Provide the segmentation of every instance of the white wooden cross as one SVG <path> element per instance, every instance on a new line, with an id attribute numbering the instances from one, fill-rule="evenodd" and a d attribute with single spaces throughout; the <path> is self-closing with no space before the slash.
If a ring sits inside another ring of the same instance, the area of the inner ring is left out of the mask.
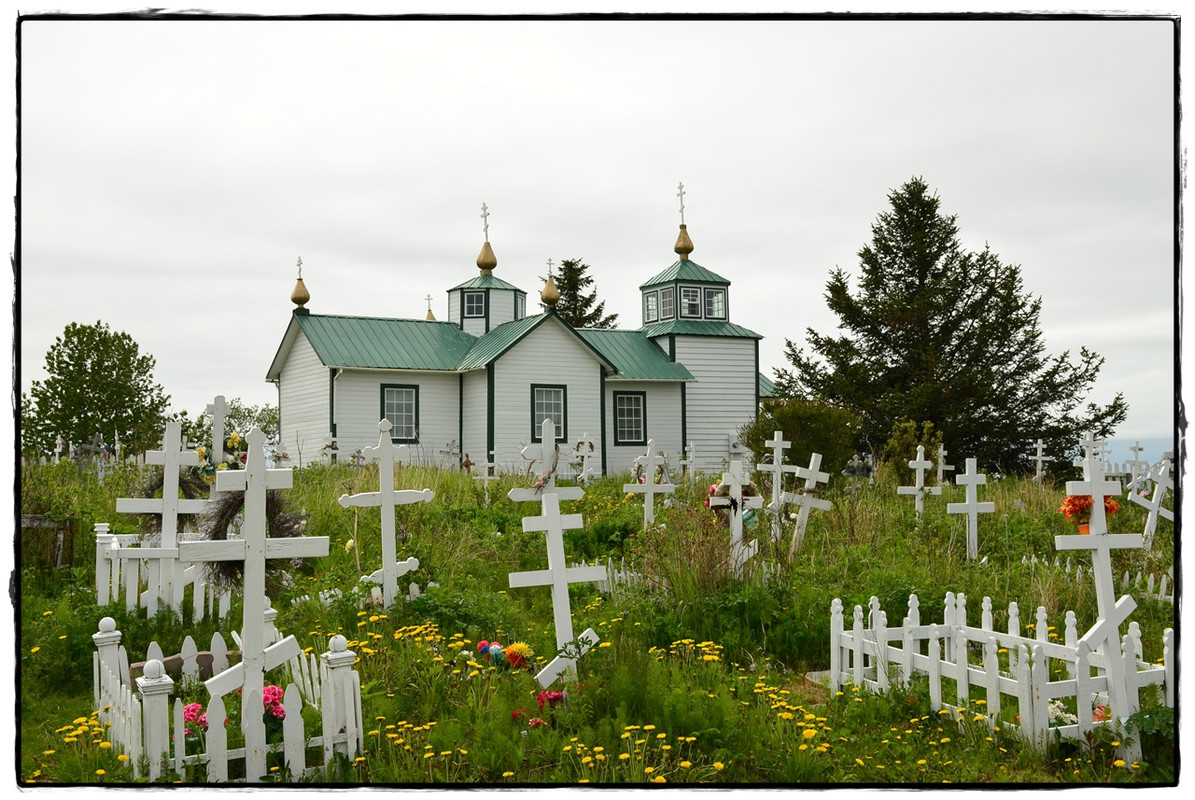
<path id="1" fill-rule="evenodd" d="M 956 484 L 966 486 L 966 499 L 963 503 L 947 503 L 947 513 L 961 513 L 967 515 L 967 559 L 972 560 L 977 559 L 977 514 L 982 513 L 992 513 L 996 510 L 994 502 L 977 502 L 977 486 L 986 484 L 987 475 L 977 472 L 977 458 L 966 458 L 966 473 L 956 477 Z"/>
<path id="2" fill-rule="evenodd" d="M 381 584 L 384 607 L 389 608 L 398 600 L 398 578 L 418 567 L 418 560 L 412 559 L 402 562 L 396 562 L 397 552 L 395 525 L 395 506 L 431 501 L 435 495 L 430 489 L 395 491 L 394 486 L 394 466 L 410 453 L 406 445 L 393 445 L 390 433 L 392 425 L 387 418 L 378 422 L 379 440 L 378 446 L 365 448 L 362 453 L 366 458 L 377 459 L 379 466 L 379 491 L 341 496 L 338 501 L 342 507 L 380 507 L 382 530 L 382 568 L 361 579 Z"/>
<path id="3" fill-rule="evenodd" d="M 1054 458 L 1044 455 L 1044 445 L 1040 437 L 1036 443 L 1036 455 L 1029 460 L 1036 462 L 1035 477 L 1035 481 L 1039 482 L 1043 479 L 1044 475 L 1043 465 L 1045 461 L 1050 461 Z"/>
<path id="4" fill-rule="evenodd" d="M 151 514 L 160 515 L 161 537 L 157 548 L 127 548 L 120 551 L 123 557 L 147 560 L 150 566 L 147 596 L 144 606 L 151 617 L 156 612 L 158 603 L 168 605 L 175 612 L 180 612 L 184 584 L 179 573 L 179 553 L 177 549 L 179 529 L 179 514 L 202 514 L 208 506 L 208 500 L 179 498 L 179 468 L 198 465 L 198 456 L 195 452 L 182 450 L 181 441 L 181 422 L 167 422 L 163 450 L 145 452 L 145 463 L 163 466 L 162 498 L 117 498 L 115 510 L 119 513 Z"/>
<path id="5" fill-rule="evenodd" d="M 934 464 L 925 458 L 925 449 L 923 445 L 917 445 L 917 459 L 908 461 L 908 466 L 915 470 L 915 484 L 911 486 L 897 486 L 897 493 L 903 495 L 914 495 L 916 516 L 919 521 L 923 511 L 925 494 L 941 494 L 941 486 L 928 487 L 924 485 L 925 474 Z"/>
<path id="6" fill-rule="evenodd" d="M 555 488 L 555 484 L 558 455 L 558 444 L 556 439 L 554 422 L 549 418 L 544 418 L 541 427 L 541 441 L 536 452 L 535 445 L 528 445 L 520 451 L 524 459 L 530 462 L 528 469 L 537 463 L 541 465 L 536 483 L 536 488 L 541 488 L 547 491 Z"/>
<path id="7" fill-rule="evenodd" d="M 592 478 L 596 476 L 596 472 L 590 465 L 590 460 L 593 458 L 595 450 L 595 444 L 585 431 L 576 446 L 581 469 L 577 477 L 578 482 L 585 483 Z"/>
<path id="8" fill-rule="evenodd" d="M 489 489 L 489 483 L 501 477 L 494 473 L 495 463 L 491 460 L 475 465 L 481 469 L 481 474 L 473 476 L 473 480 L 481 480 L 483 484 L 485 496 L 485 504 L 488 509 L 490 504 Z"/>
<path id="9" fill-rule="evenodd" d="M 438 452 L 442 455 L 446 457 L 449 463 L 450 467 L 456 467 L 460 465 L 460 461 L 461 451 L 455 439 L 447 442 L 443 448 Z"/>
<path id="10" fill-rule="evenodd" d="M 855 453 L 842 472 L 842 475 L 849 477 L 850 481 L 847 491 L 856 491 L 859 487 L 861 481 L 859 476 L 863 473 L 867 464 L 860 458 L 859 454 Z"/>
<path id="11" fill-rule="evenodd" d="M 1132 447 L 1129 448 L 1133 454 L 1133 458 L 1127 463 L 1130 469 L 1130 481 L 1126 491 L 1135 492 L 1140 488 L 1140 484 L 1143 480 L 1145 476 L 1141 468 L 1143 466 L 1148 466 L 1148 462 L 1140 459 L 1140 454 L 1144 450 L 1139 446 L 1139 441 L 1135 441 Z"/>
<path id="12" fill-rule="evenodd" d="M 663 463 L 655 449 L 654 440 L 648 439 L 647 444 L 647 453 L 634 459 L 634 464 L 642 468 L 644 474 L 643 483 L 631 483 L 623 485 L 623 491 L 629 493 L 644 494 L 644 526 L 645 530 L 654 520 L 654 499 L 657 494 L 672 494 L 677 486 L 667 482 L 658 484 L 654 482 L 657 469 Z"/>
<path id="13" fill-rule="evenodd" d="M 1159 515 L 1173 522 L 1174 518 L 1174 512 L 1161 506 L 1166 493 L 1172 486 L 1170 463 L 1166 458 L 1161 463 L 1148 475 L 1154 483 L 1154 492 L 1151 500 L 1147 500 L 1137 492 L 1131 491 L 1127 497 L 1130 501 L 1147 509 L 1149 513 L 1147 517 L 1144 533 L 1144 543 L 1147 548 L 1151 546 Z"/>
<path id="14" fill-rule="evenodd" d="M 939 445 L 937 460 L 937 471 L 936 475 L 938 485 L 941 486 L 944 480 L 943 471 L 954 471 L 955 467 L 952 465 L 945 464 L 945 457 L 948 451 L 941 445 Z"/>
<path id="15" fill-rule="evenodd" d="M 212 426 L 211 430 L 212 440 L 209 456 L 210 463 L 214 466 L 224 460 L 225 434 L 225 425 L 229 409 L 222 394 L 214 398 L 214 403 L 206 405 L 206 412 L 212 416 Z M 209 491 L 209 498 L 214 498 L 218 491 L 213 481 Z"/>
<path id="16" fill-rule="evenodd" d="M 757 465 L 757 471 L 771 475 L 772 492 L 771 501 L 768 507 L 770 511 L 772 520 L 772 537 L 775 542 L 779 539 L 781 526 L 781 510 L 784 500 L 783 478 L 785 473 L 797 473 L 798 467 L 785 465 L 783 451 L 791 447 L 791 442 L 784 440 L 782 431 L 775 431 L 773 439 L 766 441 L 763 446 L 772 450 L 770 460 L 762 466 Z"/>
<path id="17" fill-rule="evenodd" d="M 1079 641 L 1086 643 L 1094 651 L 1101 652 L 1107 674 L 1109 702 L 1113 714 L 1123 722 L 1136 710 L 1130 702 L 1130 690 L 1119 631 L 1119 627 L 1137 606 L 1134 599 L 1127 594 L 1116 600 L 1110 550 L 1139 548 L 1143 546 L 1143 536 L 1139 534 L 1107 534 L 1104 522 L 1103 504 L 1105 495 L 1120 493 L 1118 481 L 1102 481 L 1096 478 L 1083 481 L 1067 482 L 1066 490 L 1069 495 L 1091 494 L 1092 500 L 1092 523 L 1099 517 L 1099 530 L 1093 523 L 1090 535 L 1063 535 L 1055 537 L 1056 550 L 1091 550 L 1097 601 L 1097 619 L 1094 625 Z M 1135 743 L 1122 747 L 1126 760 L 1139 758 L 1139 745 Z"/>
<path id="18" fill-rule="evenodd" d="M 1102 471 L 1095 462 L 1099 459 L 1094 450 L 1101 444 L 1095 439 L 1093 434 L 1089 432 L 1081 439 L 1080 444 L 1084 450 L 1084 455 L 1082 459 L 1072 462 L 1074 466 L 1082 467 L 1084 480 L 1090 480 L 1094 476 L 1098 474 L 1102 474 Z"/>
<path id="19" fill-rule="evenodd" d="M 685 458 L 680 461 L 679 465 L 682 471 L 682 480 L 690 484 L 694 483 L 695 477 L 695 456 L 696 452 L 694 443 L 690 442 L 685 448 Z"/>
<path id="20" fill-rule="evenodd" d="M 804 490 L 796 493 L 782 493 L 782 501 L 800 506 L 789 550 L 790 559 L 801 544 L 811 509 L 828 510 L 833 506 L 829 500 L 817 498 L 813 493 L 819 483 L 828 483 L 829 474 L 820 470 L 822 454 L 812 452 L 809 467 L 796 467 L 797 478 L 805 480 Z"/>
<path id="21" fill-rule="evenodd" d="M 79 475 L 82 476 L 84 471 L 84 460 L 88 461 L 88 467 L 92 459 L 98 457 L 102 452 L 103 447 L 101 434 L 97 432 L 94 436 L 91 444 L 80 445 L 76 453 L 78 464 Z"/>
<path id="22" fill-rule="evenodd" d="M 749 509 L 760 509 L 763 505 L 763 498 L 759 496 L 743 496 L 743 488 L 749 483 L 745 476 L 743 463 L 739 461 L 732 461 L 728 472 L 723 473 L 721 483 L 728 488 L 728 496 L 714 496 L 710 498 L 710 507 L 729 506 L 730 540 L 730 562 L 733 571 L 737 574 L 743 564 L 755 554 L 758 548 L 758 541 L 743 542 L 743 513 Z"/>
<path id="23" fill-rule="evenodd" d="M 561 515 L 559 503 L 562 497 L 575 499 L 584 494 L 580 487 L 569 487 L 540 495 L 543 516 L 523 518 L 523 532 L 541 531 L 546 533 L 548 569 L 508 574 L 510 588 L 523 588 L 535 586 L 550 586 L 558 655 L 536 675 L 536 679 L 544 689 L 565 672 L 575 678 L 577 660 L 600 640 L 592 628 L 585 629 L 579 640 L 574 641 L 571 610 L 568 589 L 569 583 L 583 583 L 605 580 L 607 575 L 606 566 L 567 567 L 563 542 L 563 530 L 581 529 L 584 523 L 580 514 Z M 513 490 L 511 499 L 523 499 L 513 496 L 517 490 Z"/>
<path id="24" fill-rule="evenodd" d="M 178 546 L 180 559 L 184 561 L 244 561 L 243 612 L 241 639 L 242 661 L 207 680 L 205 684 L 212 697 L 222 697 L 238 688 L 242 688 L 245 708 L 254 708 L 254 702 L 260 703 L 265 673 L 299 655 L 302 651 L 293 635 L 266 647 L 265 603 L 266 559 L 320 557 L 328 555 L 329 539 L 325 536 L 268 538 L 266 527 L 266 490 L 290 488 L 293 480 L 292 469 L 266 469 L 264 451 L 265 435 L 255 426 L 246 437 L 248 448 L 245 470 L 219 472 L 216 478 L 220 491 L 244 491 L 243 539 L 233 539 L 181 542 Z M 251 777 L 265 775 L 265 733 L 261 714 L 247 713 L 241 716 L 246 742 L 246 775 Z"/>

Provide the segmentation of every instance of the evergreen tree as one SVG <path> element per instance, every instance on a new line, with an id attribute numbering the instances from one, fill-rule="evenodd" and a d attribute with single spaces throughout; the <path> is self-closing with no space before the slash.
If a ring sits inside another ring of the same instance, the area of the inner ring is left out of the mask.
<path id="1" fill-rule="evenodd" d="M 567 259 L 561 262 L 559 273 L 553 276 L 560 297 L 555 307 L 556 313 L 566 322 L 575 328 L 615 328 L 618 314 L 604 315 L 604 301 L 597 302 L 597 291 L 585 292 L 593 283 L 593 278 L 588 275 L 589 266 L 580 259 Z"/>
<path id="2" fill-rule="evenodd" d="M 977 254 L 961 250 L 955 217 L 939 214 L 939 200 L 918 177 L 889 195 L 891 206 L 872 227 L 872 241 L 858 252 L 861 271 L 857 293 L 853 293 L 842 268 L 833 270 L 825 292 L 829 308 L 838 315 L 843 336 L 828 336 L 806 329 L 810 355 L 786 340 L 786 356 L 794 369 L 777 369 L 777 388 L 782 392 L 817 399 L 857 410 L 863 417 L 863 441 L 878 450 L 900 421 L 931 422 L 957 457 L 975 457 L 987 469 L 1009 473 L 1030 471 L 1029 444 L 1041 438 L 1059 466 L 1067 464 L 1084 432 L 1106 438 L 1125 417 L 1128 408 L 1119 392 L 1109 405 L 1080 407 L 1105 359 L 1083 347 L 1076 364 L 1068 353 L 1047 357 L 1038 321 L 1042 301 L 1024 292 L 1019 266 L 1003 264 L 987 247 Z"/>
<path id="3" fill-rule="evenodd" d="M 165 429 L 164 416 L 169 398 L 153 380 L 154 356 L 140 353 L 138 345 L 128 333 L 111 331 L 106 323 L 98 322 L 94 325 L 69 324 L 47 352 L 45 362 L 46 380 L 32 382 L 28 396 L 22 396 L 22 448 L 44 454 L 51 452 L 56 434 L 77 446 L 91 442 L 97 432 L 110 446 L 117 435 L 125 453 L 139 453 L 156 446 Z"/>

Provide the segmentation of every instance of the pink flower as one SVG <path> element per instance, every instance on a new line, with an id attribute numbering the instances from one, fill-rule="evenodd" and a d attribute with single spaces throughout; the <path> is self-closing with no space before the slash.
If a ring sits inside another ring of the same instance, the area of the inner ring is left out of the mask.
<path id="1" fill-rule="evenodd" d="M 1110 719 L 1111 714 L 1108 706 L 1104 705 L 1097 705 L 1093 711 L 1093 721 L 1100 722 Z"/>
<path id="2" fill-rule="evenodd" d="M 208 730 L 208 724 L 206 716 L 206 711 L 198 717 L 197 722 L 204 730 Z"/>
<path id="3" fill-rule="evenodd" d="M 528 720 L 528 727 L 533 728 L 547 725 L 546 721 L 540 718 L 536 717 Z"/>
<path id="4" fill-rule="evenodd" d="M 196 722 L 200 717 L 202 710 L 202 706 L 199 702 L 184 705 L 183 712 L 183 716 L 184 722 Z"/>
<path id="5" fill-rule="evenodd" d="M 281 704 L 275 704 L 270 710 L 273 716 L 279 719 L 284 719 L 286 715 L 285 710 Z"/>
<path id="6" fill-rule="evenodd" d="M 564 696 L 563 692 L 556 690 L 548 690 L 540 693 L 537 697 L 537 702 L 541 711 L 546 701 L 551 708 L 564 700 Z"/>
<path id="7" fill-rule="evenodd" d="M 283 698 L 284 693 L 282 689 L 275 685 L 267 685 L 262 691 L 263 706 L 269 706 L 279 703 Z"/>

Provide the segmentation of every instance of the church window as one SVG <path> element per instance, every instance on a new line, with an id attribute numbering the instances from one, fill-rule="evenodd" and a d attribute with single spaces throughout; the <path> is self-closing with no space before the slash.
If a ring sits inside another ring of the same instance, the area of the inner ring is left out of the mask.
<path id="1" fill-rule="evenodd" d="M 536 443 L 542 440 L 542 424 L 545 419 L 551 419 L 555 428 L 557 441 L 566 439 L 566 387 L 562 385 L 542 385 L 532 384 L 531 389 L 531 440 Z"/>
<path id="2" fill-rule="evenodd" d="M 515 307 L 514 320 L 522 319 L 526 314 L 526 297 L 522 294 L 515 294 Z"/>
<path id="3" fill-rule="evenodd" d="M 392 424 L 390 433 L 392 441 L 414 443 L 418 441 L 418 386 L 382 385 L 382 416 Z"/>
<path id="4" fill-rule="evenodd" d="M 701 318 L 701 289 L 694 287 L 680 287 L 681 299 L 681 316 L 689 318 Z"/>
<path id="5" fill-rule="evenodd" d="M 709 319 L 726 319 L 726 297 L 724 289 L 717 289 L 707 288 L 705 291 L 705 317 Z"/>
<path id="6" fill-rule="evenodd" d="M 614 392 L 613 396 L 615 411 L 615 445 L 646 445 L 646 392 Z"/>
<path id="7" fill-rule="evenodd" d="M 485 317 L 485 292 L 464 292 L 464 317 Z"/>
<path id="8" fill-rule="evenodd" d="M 656 292 L 649 292 L 644 294 L 644 319 L 646 323 L 656 322 L 659 317 L 657 304 L 658 300 Z"/>
<path id="9" fill-rule="evenodd" d="M 660 319 L 671 319 L 675 316 L 674 301 L 674 288 L 665 288 L 660 291 Z"/>

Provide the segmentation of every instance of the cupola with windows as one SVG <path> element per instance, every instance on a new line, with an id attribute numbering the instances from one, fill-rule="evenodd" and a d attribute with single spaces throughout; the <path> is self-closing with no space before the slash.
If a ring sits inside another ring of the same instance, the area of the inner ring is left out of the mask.
<path id="1" fill-rule="evenodd" d="M 523 318 L 526 314 L 526 292 L 492 274 L 498 262 L 488 239 L 488 208 L 482 204 L 482 215 L 485 240 L 476 262 L 480 271 L 479 275 L 448 290 L 448 320 L 466 332 L 476 336 L 484 335 L 503 323 Z"/>

